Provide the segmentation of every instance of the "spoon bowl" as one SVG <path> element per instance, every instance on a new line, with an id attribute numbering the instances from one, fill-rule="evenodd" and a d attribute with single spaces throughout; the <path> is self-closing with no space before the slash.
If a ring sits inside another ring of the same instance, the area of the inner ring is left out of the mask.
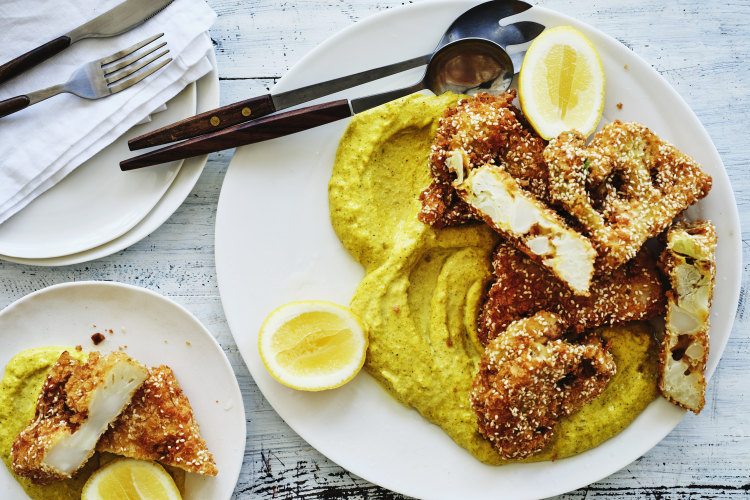
<path id="1" fill-rule="evenodd" d="M 506 91 L 511 85 L 514 73 L 513 61 L 503 47 L 491 40 L 480 38 L 464 38 L 449 43 L 432 54 L 422 79 L 414 85 L 352 100 L 351 105 L 352 112 L 357 113 L 404 96 L 427 89 L 438 95 L 448 91 L 460 94 L 474 95 L 480 92 L 499 94 Z"/>
<path id="2" fill-rule="evenodd" d="M 489 40 L 478 38 L 465 38 L 448 44 L 436 52 L 429 62 L 424 79 L 425 87 L 438 95 L 448 91 L 459 94 L 474 95 L 479 92 L 485 92 L 496 94 L 506 91 L 511 85 L 514 72 L 514 66 L 510 57 L 502 47 Z"/>

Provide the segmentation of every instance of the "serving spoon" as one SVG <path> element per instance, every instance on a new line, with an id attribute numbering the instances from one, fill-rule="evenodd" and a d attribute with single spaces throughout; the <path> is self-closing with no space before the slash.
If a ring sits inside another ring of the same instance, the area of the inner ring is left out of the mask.
<path id="1" fill-rule="evenodd" d="M 538 23 L 525 21 L 501 25 L 502 20 L 530 9 L 532 5 L 520 0 L 493 0 L 471 7 L 454 20 L 443 35 L 432 53 L 395 63 L 284 92 L 257 96 L 214 109 L 147 133 L 129 140 L 128 145 L 131 150 L 136 150 L 186 139 L 248 121 L 328 95 L 427 64 L 434 53 L 446 45 L 462 38 L 484 38 L 495 42 L 504 47 L 530 42 L 544 30 L 544 26 Z"/>
<path id="2" fill-rule="evenodd" d="M 126 171 L 175 160 L 187 158 L 279 137 L 302 131 L 345 118 L 392 100 L 427 88 L 438 95 L 447 91 L 473 94 L 481 91 L 497 94 L 504 92 L 510 87 L 514 73 L 513 61 L 504 48 L 492 41 L 480 38 L 464 38 L 446 44 L 431 56 L 422 79 L 411 86 L 351 100 L 344 99 L 307 107 L 258 119 L 197 137 L 120 162 L 121 170 Z"/>

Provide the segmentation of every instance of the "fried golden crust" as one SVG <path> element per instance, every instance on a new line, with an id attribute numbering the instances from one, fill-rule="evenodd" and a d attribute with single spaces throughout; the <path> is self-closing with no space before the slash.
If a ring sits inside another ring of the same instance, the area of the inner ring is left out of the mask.
<path id="1" fill-rule="evenodd" d="M 507 243 L 501 242 L 496 249 L 493 258 L 493 280 L 478 319 L 478 335 L 483 344 L 494 338 L 512 322 L 543 310 L 555 313 L 560 319 L 563 329 L 577 333 L 602 325 L 616 325 L 631 321 L 650 318 L 664 313 L 666 304 L 664 287 L 661 282 L 654 257 L 644 247 L 630 262 L 607 274 L 596 277 L 592 282 L 589 297 L 576 295 L 563 283 L 553 275 Z"/>
<path id="2" fill-rule="evenodd" d="M 540 452 L 551 439 L 556 424 L 560 417 L 572 414 L 600 393 L 616 371 L 614 360 L 596 336 L 587 337 L 582 344 L 569 344 L 562 339 L 563 328 L 557 316 L 547 312 L 539 312 L 532 317 L 514 322 L 500 335 L 488 344 L 480 362 L 479 370 L 474 379 L 470 400 L 471 406 L 476 415 L 481 434 L 490 441 L 504 459 L 520 459 Z"/>
<path id="3" fill-rule="evenodd" d="M 125 361 L 141 370 L 145 378 L 145 368 L 122 353 L 112 353 L 103 357 L 97 352 L 90 353 L 86 362 L 81 363 L 71 357 L 68 352 L 64 351 L 50 370 L 39 394 L 34 417 L 30 423 L 15 439 L 11 449 L 12 468 L 17 475 L 28 478 L 35 484 L 46 484 L 69 477 L 73 474 L 65 474 L 46 463 L 47 454 L 55 444 L 73 434 L 88 421 L 91 402 L 97 388 L 104 385 L 105 381 L 115 364 Z M 93 447 L 88 457 L 94 453 Z"/>
<path id="4" fill-rule="evenodd" d="M 432 147 L 429 163 L 434 182 L 419 196 L 423 206 L 418 218 L 423 222 L 437 228 L 463 223 L 478 218 L 456 194 L 451 183 L 456 177 L 445 163 L 454 151 L 462 151 L 465 156 L 464 160 L 467 166 L 488 164 L 500 166 L 513 176 L 521 185 L 539 199 L 547 199 L 547 176 L 542 153 L 547 143 L 538 136 L 528 124 L 520 111 L 512 105 L 517 91 L 512 90 L 497 96 L 482 94 L 459 101 L 456 106 L 449 108 L 441 119 Z"/>
<path id="5" fill-rule="evenodd" d="M 549 167 L 549 186 L 551 199 L 577 220 L 594 245 L 599 255 L 598 268 L 603 272 L 614 269 L 633 258 L 646 240 L 657 235 L 667 228 L 675 216 L 709 192 L 712 180 L 695 161 L 658 137 L 646 127 L 638 124 L 617 121 L 607 124 L 593 138 L 589 146 L 585 146 L 585 138 L 577 131 L 565 132 L 550 142 L 544 152 L 544 157 Z"/>
<path id="6" fill-rule="evenodd" d="M 666 233 L 666 246 L 660 258 L 660 264 L 672 287 L 667 293 L 668 303 L 664 337 L 659 354 L 660 367 L 659 390 L 668 401 L 699 414 L 705 404 L 705 370 L 709 352 L 709 317 L 715 283 L 715 247 L 717 243 L 716 229 L 711 222 L 699 220 L 691 223 L 677 222 Z"/>
<path id="7" fill-rule="evenodd" d="M 15 474 L 28 478 L 35 484 L 45 484 L 65 478 L 55 470 L 43 465 L 43 459 L 45 452 L 49 445 L 57 439 L 57 435 L 72 432 L 82 416 L 78 415 L 66 404 L 65 384 L 71 377 L 78 362 L 70 357 L 69 353 L 65 350 L 51 369 L 38 396 L 34 419 L 14 440 L 11 450 L 12 467 Z"/>
<path id="8" fill-rule="evenodd" d="M 141 460 L 156 460 L 162 463 L 200 474 L 215 476 L 218 472 L 213 458 L 200 434 L 199 427 L 194 418 L 192 408 L 170 368 L 165 365 L 150 369 L 149 376 L 135 394 L 131 403 L 122 413 L 98 442 L 96 449 L 101 452 L 108 452 Z"/>

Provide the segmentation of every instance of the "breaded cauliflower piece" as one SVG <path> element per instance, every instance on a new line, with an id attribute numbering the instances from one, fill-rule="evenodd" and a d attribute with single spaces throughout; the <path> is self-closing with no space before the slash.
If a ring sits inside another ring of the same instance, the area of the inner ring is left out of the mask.
<path id="1" fill-rule="evenodd" d="M 511 322 L 531 315 L 539 311 L 548 311 L 558 315 L 563 324 L 563 328 L 579 334 L 586 330 L 605 325 L 617 325 L 630 321 L 646 319 L 663 314 L 666 306 L 665 289 L 662 284 L 656 260 L 646 248 L 642 248 L 635 258 L 612 272 L 593 278 L 588 297 L 576 295 L 563 283 L 553 275 L 507 243 L 502 241 L 495 250 L 492 262 L 494 279 L 488 291 L 477 322 L 479 340 L 485 344 L 506 329 Z"/>
<path id="2" fill-rule="evenodd" d="M 199 427 L 194 418 L 193 411 L 188 399 L 183 392 L 171 368 L 163 365 L 150 369 L 148 377 L 135 394 L 131 403 L 112 424 L 109 429 L 98 442 L 96 449 L 101 452 L 108 452 L 140 460 L 152 460 L 198 474 L 216 476 L 218 472 L 214 459 L 200 433 Z"/>
<path id="3" fill-rule="evenodd" d="M 34 418 L 24 430 L 15 438 L 10 452 L 13 472 L 20 476 L 29 478 L 33 484 L 45 484 L 71 477 L 92 455 L 97 442 L 110 424 L 130 402 L 134 394 L 146 378 L 148 373 L 146 368 L 123 353 L 111 353 L 102 357 L 98 352 L 90 352 L 86 363 L 80 363 L 64 351 L 50 370 L 39 394 Z"/>
<path id="4" fill-rule="evenodd" d="M 614 121 L 595 134 L 590 144 L 586 147 L 586 139 L 577 131 L 564 132 L 550 142 L 543 154 L 549 168 L 549 188 L 552 201 L 576 219 L 592 242 L 599 255 L 597 269 L 599 273 L 614 269 L 633 258 L 646 240 L 659 234 L 667 228 L 675 217 L 693 203 L 707 195 L 713 181 L 694 160 L 660 138 L 642 124 Z"/>
<path id="5" fill-rule="evenodd" d="M 542 154 L 547 143 L 534 132 L 521 113 L 512 103 L 516 96 L 515 89 L 499 95 L 479 94 L 474 97 L 463 99 L 454 106 L 448 109 L 440 121 L 432 147 L 429 162 L 433 183 L 419 196 L 423 206 L 418 218 L 423 222 L 437 228 L 459 224 L 472 220 L 478 220 L 478 216 L 455 193 L 452 182 L 463 180 L 464 171 L 485 164 L 495 165 L 504 169 L 535 197 L 541 199 L 547 199 L 547 171 Z"/>
<path id="6" fill-rule="evenodd" d="M 559 318 L 552 313 L 540 312 L 531 317 L 514 322 L 503 333 L 488 344 L 480 362 L 479 370 L 474 379 L 470 400 L 471 407 L 476 414 L 481 434 L 490 441 L 504 459 L 520 459 L 540 452 L 550 440 L 559 418 L 573 413 L 601 393 L 616 370 L 614 359 L 596 336 L 589 336 L 580 344 L 571 344 L 562 339 L 563 329 Z"/>
<path id="7" fill-rule="evenodd" d="M 667 292 L 668 302 L 664 339 L 660 351 L 660 372 L 659 389 L 666 399 L 697 414 L 702 410 L 705 404 L 705 369 L 709 351 L 709 316 L 715 282 L 715 248 L 717 241 L 716 231 L 712 223 L 703 220 L 690 223 L 677 222 L 666 234 L 667 246 L 661 256 L 661 265 L 673 289 Z"/>

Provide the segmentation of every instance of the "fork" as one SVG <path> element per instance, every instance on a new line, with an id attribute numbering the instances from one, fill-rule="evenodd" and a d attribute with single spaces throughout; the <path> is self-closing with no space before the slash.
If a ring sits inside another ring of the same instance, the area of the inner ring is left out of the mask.
<path id="1" fill-rule="evenodd" d="M 78 68 L 66 83 L 60 84 L 41 90 L 0 101 L 0 117 L 3 117 L 58 94 L 66 92 L 88 99 L 98 99 L 117 93 L 134 85 L 155 72 L 170 62 L 172 57 L 158 61 L 169 52 L 168 48 L 154 55 L 150 55 L 165 46 L 167 42 L 162 42 L 150 47 L 146 47 L 165 34 L 160 33 L 107 57 L 89 62 Z M 143 51 L 139 50 L 145 47 Z"/>

